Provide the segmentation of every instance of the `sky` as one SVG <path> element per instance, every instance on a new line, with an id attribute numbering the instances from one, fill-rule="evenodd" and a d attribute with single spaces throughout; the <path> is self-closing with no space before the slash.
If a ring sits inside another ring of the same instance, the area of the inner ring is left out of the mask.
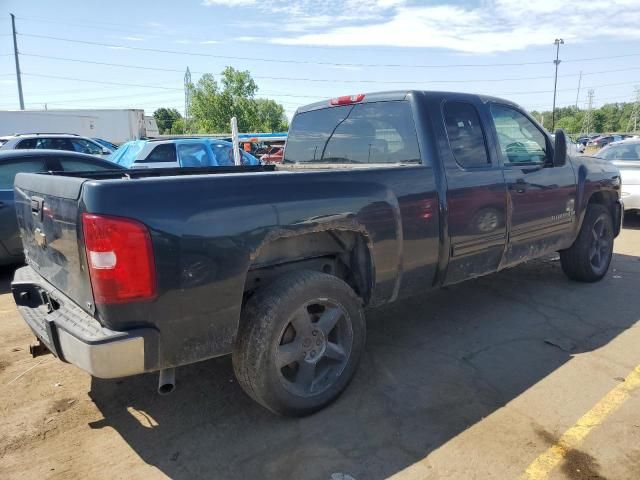
<path id="1" fill-rule="evenodd" d="M 302 0 L 295 2 L 268 0 L 97 1 L 93 0 L 0 0 L 0 110 L 19 109 L 9 12 L 15 14 L 19 56 L 26 108 L 143 108 L 148 115 L 161 106 L 184 110 L 184 72 L 188 66 L 194 82 L 204 73 L 218 74 L 227 66 L 250 71 L 259 88 L 258 96 L 282 102 L 289 119 L 298 106 L 342 95 L 384 90 L 413 89 L 476 92 L 507 98 L 530 110 L 550 110 L 553 102 L 555 39 L 561 37 L 557 106 L 586 105 L 588 88 L 594 89 L 594 105 L 634 100 L 634 87 L 640 86 L 640 0 L 457 0 L 443 1 L 377 0 Z"/>

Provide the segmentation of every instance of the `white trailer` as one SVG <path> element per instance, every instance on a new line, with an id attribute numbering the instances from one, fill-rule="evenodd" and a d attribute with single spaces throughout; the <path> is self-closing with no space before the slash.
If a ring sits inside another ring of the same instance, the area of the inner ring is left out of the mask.
<path id="1" fill-rule="evenodd" d="M 73 110 L 50 110 L 0 111 L 0 136 L 21 133 L 71 133 L 88 137 L 101 138 L 116 144 L 121 144 L 127 141 L 147 137 L 144 109 L 113 109 L 85 110 L 75 109 Z"/>

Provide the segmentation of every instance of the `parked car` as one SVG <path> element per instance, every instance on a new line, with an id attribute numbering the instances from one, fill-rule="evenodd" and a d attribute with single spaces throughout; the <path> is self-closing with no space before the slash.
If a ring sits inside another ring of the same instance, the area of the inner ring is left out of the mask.
<path id="1" fill-rule="evenodd" d="M 113 150 L 93 140 L 93 139 L 72 134 L 18 134 L 15 135 L 0 137 L 0 150 L 27 149 L 36 149 L 63 150 L 95 155 L 102 156 L 110 155 Z"/>
<path id="2" fill-rule="evenodd" d="M 579 137 L 576 142 L 586 146 L 588 142 L 602 135 L 598 134 L 590 134 L 592 135 L 583 136 Z"/>
<path id="3" fill-rule="evenodd" d="M 600 150 L 595 156 L 610 161 L 620 169 L 622 182 L 621 194 L 625 211 L 630 210 L 640 210 L 640 139 L 632 138 L 618 142 L 612 143 Z"/>
<path id="4" fill-rule="evenodd" d="M 29 265 L 16 271 L 11 290 L 25 320 L 46 348 L 95 376 L 113 378 L 160 370 L 158 389 L 163 394 L 174 389 L 175 367 L 231 353 L 238 382 L 253 399 L 274 412 L 290 415 L 310 414 L 334 400 L 351 380 L 365 345 L 365 309 L 490 273 L 560 251 L 560 265 L 570 279 L 595 283 L 606 275 L 621 223 L 620 172 L 610 161 L 567 154 L 566 135 L 559 129 L 554 141 L 527 111 L 508 101 L 479 95 L 415 91 L 398 91 L 341 97 L 299 108 L 292 120 L 282 165 L 210 168 L 208 174 L 183 168 L 55 175 L 19 174 L 16 179 L 17 213 Z M 53 227 L 64 221 L 64 235 Z"/>
<path id="5" fill-rule="evenodd" d="M 587 146 L 602 148 L 610 143 L 615 142 L 622 140 L 622 137 L 619 135 L 607 135 L 603 136 L 597 137 L 587 142 Z"/>
<path id="6" fill-rule="evenodd" d="M 118 149 L 118 146 L 106 140 L 99 138 L 93 138 L 94 141 L 105 147 L 113 152 Z"/>
<path id="7" fill-rule="evenodd" d="M 78 171 L 92 171 L 118 169 L 123 169 L 120 166 L 94 156 L 72 152 L 53 150 L 13 150 L 13 151 L 0 151 L 0 265 L 13 264 L 23 262 L 23 250 L 18 228 L 14 206 L 14 196 L 13 187 L 15 175 L 19 172 L 65 171 L 69 172 Z"/>
<path id="8" fill-rule="evenodd" d="M 181 137 L 181 138 L 138 140 L 125 143 L 111 156 L 110 160 L 127 168 L 157 168 L 190 167 L 230 166 L 234 165 L 233 147 L 232 143 L 221 140 L 199 137 L 189 138 Z M 242 165 L 258 165 L 260 161 L 246 152 L 241 151 Z"/>
<path id="9" fill-rule="evenodd" d="M 265 154 L 260 156 L 260 161 L 264 163 L 282 163 L 284 155 L 284 147 L 270 147 Z"/>

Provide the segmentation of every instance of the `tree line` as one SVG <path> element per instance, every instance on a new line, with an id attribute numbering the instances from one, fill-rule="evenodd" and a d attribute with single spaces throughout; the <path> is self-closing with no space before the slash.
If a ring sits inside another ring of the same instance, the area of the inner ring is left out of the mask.
<path id="1" fill-rule="evenodd" d="M 629 130 L 629 121 L 632 115 L 634 103 L 630 102 L 623 102 L 621 103 L 609 103 L 592 110 L 592 117 L 590 133 L 633 133 L 633 121 Z M 574 106 L 556 108 L 555 119 L 555 128 L 560 128 L 564 129 L 566 133 L 575 135 L 588 132 L 583 132 L 583 125 L 585 116 L 587 111 L 583 109 L 579 109 Z M 549 132 L 552 128 L 552 115 L 551 111 L 531 111 L 531 115 L 541 122 Z M 640 130 L 640 121 L 638 121 L 638 127 Z"/>
<path id="2" fill-rule="evenodd" d="M 185 119 L 176 108 L 159 108 L 153 114 L 161 134 L 204 133 L 230 133 L 230 118 L 236 116 L 239 132 L 268 132 L 287 131 L 288 121 L 282 105 L 270 99 L 256 97 L 259 88 L 248 71 L 241 71 L 227 66 L 220 75 L 218 80 L 211 74 L 205 74 L 194 84 L 189 85 L 190 96 L 189 118 L 185 126 Z"/>

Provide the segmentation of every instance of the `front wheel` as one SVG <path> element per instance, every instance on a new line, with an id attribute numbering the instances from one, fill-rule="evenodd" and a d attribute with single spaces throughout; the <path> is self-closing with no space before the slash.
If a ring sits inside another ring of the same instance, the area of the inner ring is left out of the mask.
<path id="1" fill-rule="evenodd" d="M 574 280 L 586 282 L 595 282 L 603 278 L 608 270 L 613 254 L 613 247 L 614 231 L 612 218 L 608 209 L 601 204 L 590 204 L 587 209 L 579 235 L 571 247 L 560 252 L 560 259 L 563 270 L 568 277 Z"/>
<path id="2" fill-rule="evenodd" d="M 245 305 L 233 353 L 234 370 L 241 386 L 255 400 L 275 413 L 296 416 L 313 413 L 337 398 L 354 374 L 365 343 L 365 321 L 361 300 L 345 282 L 331 275 L 305 270 L 285 275 L 255 294 Z"/>

